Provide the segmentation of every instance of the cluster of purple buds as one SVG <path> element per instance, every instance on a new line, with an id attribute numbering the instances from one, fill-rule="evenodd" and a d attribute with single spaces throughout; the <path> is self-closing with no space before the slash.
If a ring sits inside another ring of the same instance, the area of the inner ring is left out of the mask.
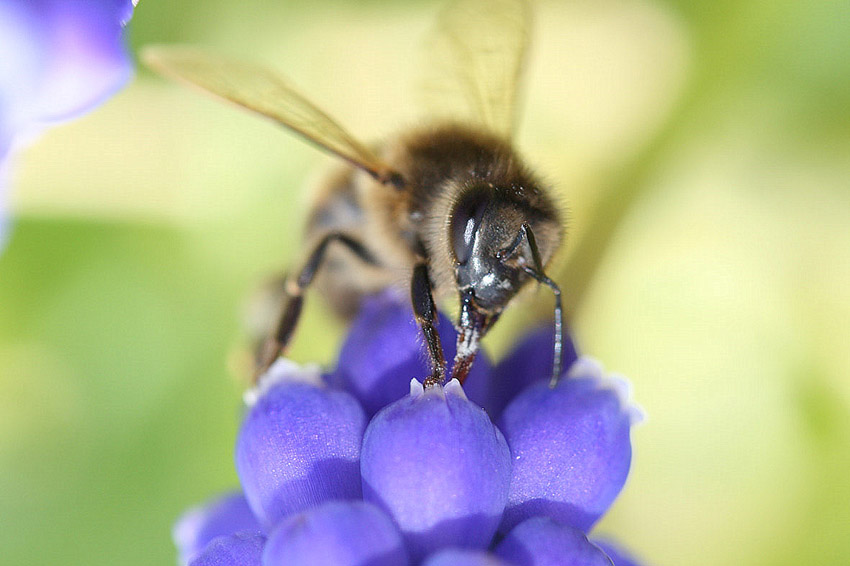
<path id="1" fill-rule="evenodd" d="M 578 358 L 571 344 L 563 351 L 565 372 L 554 386 L 549 383 L 553 357 L 552 330 L 532 332 L 495 368 L 481 353 L 464 388 L 455 379 L 443 386 L 424 388 L 417 379 L 429 374 L 411 309 L 390 292 L 368 300 L 348 335 L 335 370 L 328 374 L 281 359 L 246 397 L 248 408 L 237 441 L 235 461 L 243 489 L 188 512 L 175 525 L 174 536 L 183 566 L 532 566 L 628 566 L 637 563 L 611 544 L 588 541 L 587 534 L 613 502 L 627 479 L 631 457 L 630 429 L 640 415 L 628 401 L 626 382 L 604 375 L 600 366 L 587 358 Z M 441 318 L 439 330 L 449 356 L 456 336 L 450 322 Z"/>

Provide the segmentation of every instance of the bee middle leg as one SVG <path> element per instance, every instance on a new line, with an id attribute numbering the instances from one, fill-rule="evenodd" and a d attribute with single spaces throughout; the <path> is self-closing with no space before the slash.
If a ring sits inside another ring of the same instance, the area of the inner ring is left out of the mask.
<path id="1" fill-rule="evenodd" d="M 359 259 L 371 265 L 380 265 L 377 260 L 362 243 L 349 235 L 339 232 L 332 232 L 323 236 L 310 253 L 305 264 L 294 278 L 288 278 L 285 284 L 285 290 L 286 298 L 274 333 L 266 340 L 255 371 L 254 378 L 255 382 L 277 359 L 283 352 L 291 340 L 302 310 L 304 292 L 313 281 L 326 256 L 327 250 L 331 243 L 338 242 L 354 253 Z"/>
<path id="2" fill-rule="evenodd" d="M 414 267 L 411 282 L 411 294 L 412 304 L 415 316 L 423 332 L 427 345 L 432 368 L 432 372 L 423 384 L 426 388 L 444 384 L 447 371 L 445 357 L 436 325 L 438 316 L 436 304 L 433 298 L 430 278 L 427 265 L 424 261 L 420 261 Z"/>

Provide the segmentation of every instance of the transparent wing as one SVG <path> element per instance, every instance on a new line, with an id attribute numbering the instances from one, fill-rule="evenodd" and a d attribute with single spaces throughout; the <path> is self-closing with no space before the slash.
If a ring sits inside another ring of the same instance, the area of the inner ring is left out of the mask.
<path id="1" fill-rule="evenodd" d="M 464 116 L 508 138 L 514 133 L 517 96 L 529 39 L 531 13 L 526 0 L 456 0 L 444 8 L 426 41 L 427 73 L 421 89 L 425 96 L 426 107 L 435 115 L 444 115 L 449 111 Z"/>
<path id="2" fill-rule="evenodd" d="M 152 69 L 166 76 L 198 87 L 207 92 L 267 117 L 292 130 L 298 134 L 366 171 L 381 181 L 395 181 L 394 174 L 368 147 L 353 137 L 333 119 L 292 88 L 284 78 L 275 72 L 259 65 L 233 60 L 192 47 L 182 46 L 148 46 L 141 54 L 142 60 Z"/>

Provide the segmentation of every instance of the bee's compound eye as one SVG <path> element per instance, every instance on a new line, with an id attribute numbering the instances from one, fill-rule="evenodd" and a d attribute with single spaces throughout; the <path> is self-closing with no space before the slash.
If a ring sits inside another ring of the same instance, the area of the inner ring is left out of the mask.
<path id="1" fill-rule="evenodd" d="M 490 200 L 489 190 L 485 187 L 471 189 L 465 192 L 456 203 L 451 213 L 450 228 L 450 237 L 454 256 L 458 264 L 463 265 L 468 261 L 473 252 L 481 220 Z"/>

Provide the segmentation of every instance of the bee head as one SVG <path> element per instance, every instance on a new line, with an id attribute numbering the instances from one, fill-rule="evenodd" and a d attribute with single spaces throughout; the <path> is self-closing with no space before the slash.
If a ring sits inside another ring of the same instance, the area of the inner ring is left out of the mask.
<path id="1" fill-rule="evenodd" d="M 457 200 L 450 216 L 449 231 L 457 284 L 461 293 L 470 296 L 479 310 L 490 315 L 498 315 L 501 311 L 530 277 L 521 267 L 534 265 L 532 252 L 527 238 L 518 239 L 524 223 L 534 222 L 536 214 L 526 204 L 516 197 L 516 189 L 501 189 L 488 184 L 479 184 L 466 189 Z"/>

